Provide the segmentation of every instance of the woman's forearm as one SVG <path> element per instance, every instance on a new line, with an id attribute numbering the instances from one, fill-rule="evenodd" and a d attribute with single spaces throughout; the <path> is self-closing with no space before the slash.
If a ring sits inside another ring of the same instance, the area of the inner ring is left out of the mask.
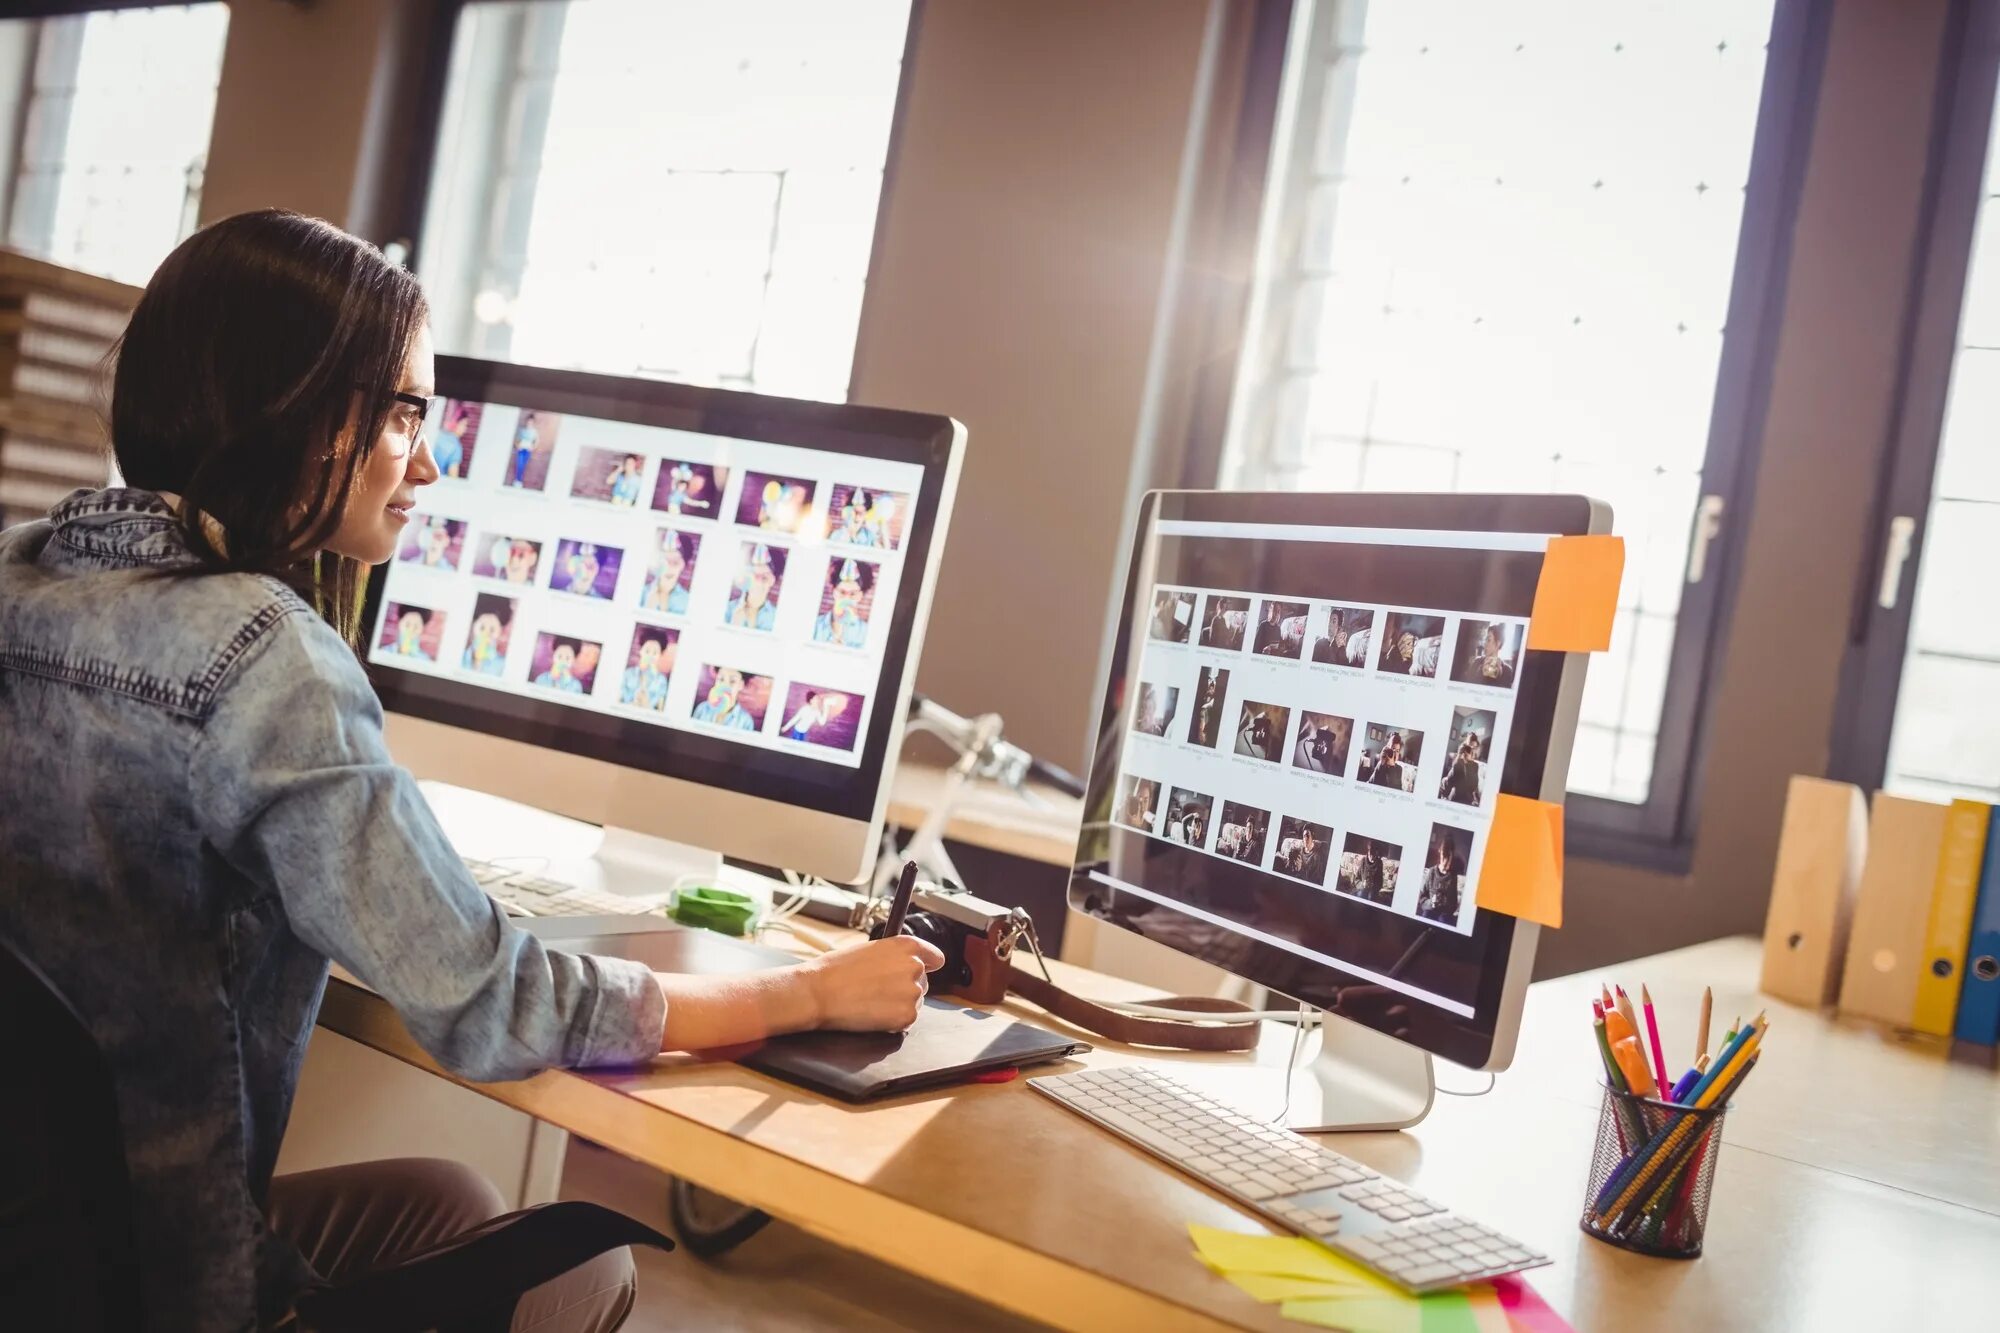
<path id="1" fill-rule="evenodd" d="M 736 1045 L 786 1033 L 811 1029 L 821 1020 L 810 967 L 802 965 L 728 976 L 655 974 L 666 1001 L 666 1019 L 661 1050 L 699 1050 Z"/>

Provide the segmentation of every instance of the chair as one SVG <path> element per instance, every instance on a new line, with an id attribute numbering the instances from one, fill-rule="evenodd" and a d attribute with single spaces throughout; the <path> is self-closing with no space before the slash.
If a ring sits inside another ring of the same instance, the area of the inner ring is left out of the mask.
<path id="1" fill-rule="evenodd" d="M 113 1081 L 86 1024 L 52 983 L 8 941 L 0 937 L 0 1038 L 4 1038 L 4 1057 L 17 1075 L 0 1101 L 0 1308 L 11 1327 L 42 1329 L 128 1329 L 141 1327 L 139 1264 L 133 1233 L 130 1189 Z"/>
<path id="2" fill-rule="evenodd" d="M 0 937 L 0 1034 L 10 1066 L 29 1073 L 0 1098 L 0 1314 L 10 1329 L 131 1331 L 144 1325 L 130 1186 L 113 1080 L 87 1026 L 54 984 L 7 940 Z M 391 1333 L 435 1329 L 442 1333 L 504 1333 L 523 1293 L 618 1245 L 648 1244 L 671 1250 L 674 1242 L 652 1228 L 597 1204 L 567 1200 L 511 1214 L 389 1266 L 302 1293 L 296 1304 L 302 1328 L 320 1333 Z"/>

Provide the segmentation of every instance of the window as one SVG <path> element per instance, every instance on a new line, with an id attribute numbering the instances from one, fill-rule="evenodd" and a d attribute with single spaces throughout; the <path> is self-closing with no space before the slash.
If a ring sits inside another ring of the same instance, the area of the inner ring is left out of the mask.
<path id="1" fill-rule="evenodd" d="M 754 4 L 660 4 L 652 0 L 593 0 L 586 3 L 480 3 L 466 8 L 457 33 L 419 269 L 432 296 L 441 350 L 521 362 L 652 376 L 838 401 L 846 395 L 909 18 L 908 0 L 762 0 Z"/>
<path id="2" fill-rule="evenodd" d="M 162 258 L 194 228 L 228 24 L 228 6 L 210 2 L 0 23 L 0 58 L 21 71 L 23 94 L 14 108 L 0 109 L 0 130 L 11 117 L 18 151 L 6 197 L 7 244 L 64 265 L 142 286 Z"/>
<path id="3" fill-rule="evenodd" d="M 1746 294 L 1737 292 L 1739 237 L 1749 247 L 1745 200 L 1780 193 L 1761 167 L 1751 190 L 1774 0 L 1711 0 L 1637 7 L 1559 0 L 1495 6 L 1475 0 L 1354 0 L 1320 5 L 1294 64 L 1251 329 L 1235 396 L 1223 485 L 1293 489 L 1585 492 L 1610 502 L 1629 554 L 1611 652 L 1592 658 L 1569 784 L 1608 820 L 1675 837 L 1694 701 L 1671 716 L 1672 677 L 1697 674 L 1709 622 L 1687 643 L 1690 599 L 1714 595 L 1688 586 L 1697 515 L 1731 485 L 1737 438 L 1722 452 L 1716 387 Z"/>
<path id="4" fill-rule="evenodd" d="M 2000 235 L 2000 212 L 1993 204 L 2000 187 L 2000 135 L 1989 135 L 1969 258 L 1927 513 L 1922 524 L 1922 552 L 1898 682 L 1883 787 L 1928 798 L 2000 801 L 2000 720 L 1991 701 L 2000 696 L 2000 622 L 1992 615 L 1994 571 L 2000 568 L 2000 451 L 1993 442 L 2000 427 Z"/>

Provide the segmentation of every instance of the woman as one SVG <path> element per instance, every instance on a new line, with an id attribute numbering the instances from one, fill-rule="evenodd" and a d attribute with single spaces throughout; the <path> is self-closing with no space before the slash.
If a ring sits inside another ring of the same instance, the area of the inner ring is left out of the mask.
<path id="1" fill-rule="evenodd" d="M 1468 731 L 1463 735 L 1441 785 L 1440 796 L 1444 799 L 1477 807 L 1481 802 L 1481 782 L 1480 739 L 1476 733 Z"/>
<path id="2" fill-rule="evenodd" d="M 725 625 L 769 632 L 774 629 L 785 556 L 782 550 L 758 544 L 751 551 L 732 591 L 725 613 Z"/>
<path id="3" fill-rule="evenodd" d="M 688 608 L 689 588 L 684 584 L 689 564 L 688 537 L 670 530 L 661 530 L 659 551 L 648 574 L 648 580 L 642 599 L 643 608 L 671 614 L 685 614 Z"/>
<path id="4" fill-rule="evenodd" d="M 1449 839 L 1441 837 L 1435 843 L 1433 861 L 1427 866 L 1417 906 L 1417 913 L 1423 917 L 1452 924 L 1456 923 L 1459 907 L 1459 876 L 1454 849 Z"/>
<path id="5" fill-rule="evenodd" d="M 709 1048 L 807 1027 L 902 1028 L 913 1022 L 935 951 L 905 936 L 825 955 L 797 967 L 731 978 L 657 976 L 631 961 L 558 953 L 516 929 L 470 878 L 415 784 L 384 748 L 381 711 L 356 654 L 364 570 L 394 555 L 420 490 L 440 474 L 419 433 L 434 379 L 425 301 L 414 279 L 366 244 L 319 220 L 265 210 L 198 231 L 163 262 L 133 313 L 118 356 L 110 425 L 124 488 L 74 493 L 46 518 L 0 535 L 0 727 L 8 755 L 0 798 L 0 884 L 36 890 L 0 893 L 0 930 L 44 971 L 89 1024 L 118 1090 L 148 1322 L 163 1329 L 231 1329 L 278 1324 L 320 1260 L 330 1278 L 392 1260 L 442 1216 L 469 1225 L 500 1210 L 492 1186 L 449 1164 L 369 1164 L 273 1180 L 273 1167 L 331 957 L 376 989 L 442 1066 L 468 1080 L 515 1079 L 549 1066 L 639 1063 L 662 1049 Z M 615 1327 L 631 1304 L 630 1257 L 618 1251 L 530 1293 L 517 1316 L 544 1330 Z"/>

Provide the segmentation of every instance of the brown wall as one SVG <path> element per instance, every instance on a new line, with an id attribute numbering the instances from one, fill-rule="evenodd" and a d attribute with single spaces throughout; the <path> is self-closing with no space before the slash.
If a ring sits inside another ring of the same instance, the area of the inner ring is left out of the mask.
<path id="1" fill-rule="evenodd" d="M 304 6 L 259 0 L 233 0 L 200 211 L 203 223 L 255 208 L 279 206 L 321 216 L 386 241 L 372 225 L 385 157 L 396 145 L 388 121 L 410 92 L 406 55 L 412 27 L 424 20 L 430 5 L 402 0 L 341 0 Z"/>
<path id="2" fill-rule="evenodd" d="M 1905 311 L 1911 296 L 1946 10 L 1945 0 L 1837 0 L 1800 208 L 1767 419 L 1748 512 L 1731 519 L 1731 544 L 1742 564 L 1726 653 L 1712 690 L 1706 765 L 1693 794 L 1697 839 L 1691 875 L 1663 876 L 1597 862 L 1571 863 L 1563 931 L 1544 936 L 1538 972 L 1549 975 L 1732 933 L 1762 933 L 1788 776 L 1826 772 L 1842 655 L 1846 649 L 1856 581 L 1872 577 L 1876 555 L 1869 533 L 1878 470 L 1890 437 Z"/>
<path id="3" fill-rule="evenodd" d="M 969 428 L 966 465 L 925 645 L 918 687 L 959 711 L 1000 711 L 1012 738 L 1067 765 L 1079 762 L 1093 732 L 1100 650 L 1112 583 L 1122 576 L 1122 518 L 1139 447 L 1142 408 L 1209 8 L 1202 0 L 933 0 L 922 12 L 858 342 L 853 388 L 856 401 L 951 413 Z"/>

